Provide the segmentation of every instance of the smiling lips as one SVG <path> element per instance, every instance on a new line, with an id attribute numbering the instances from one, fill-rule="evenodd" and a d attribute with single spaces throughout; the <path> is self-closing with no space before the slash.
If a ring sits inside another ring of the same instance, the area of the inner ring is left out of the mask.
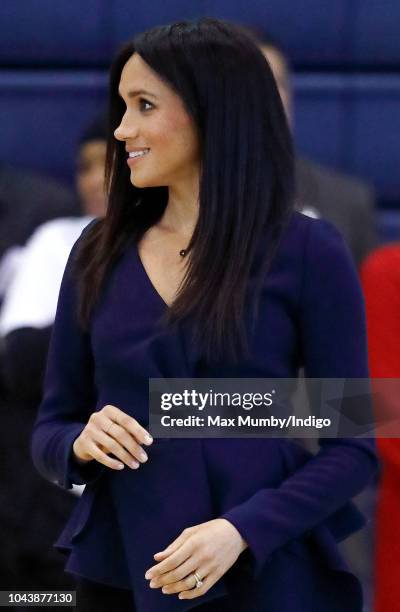
<path id="1" fill-rule="evenodd" d="M 129 159 L 133 159 L 144 156 L 145 155 L 151 150 L 147 148 L 148 149 L 145 149 L 134 151 L 129 152 Z"/>

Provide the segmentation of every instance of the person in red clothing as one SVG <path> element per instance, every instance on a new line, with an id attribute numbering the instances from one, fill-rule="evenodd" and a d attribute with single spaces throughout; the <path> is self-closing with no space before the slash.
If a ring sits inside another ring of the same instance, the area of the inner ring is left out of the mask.
<path id="1" fill-rule="evenodd" d="M 361 277 L 366 301 L 370 372 L 372 378 L 400 378 L 400 242 L 382 247 L 374 251 L 366 260 L 361 270 Z M 400 598 L 400 531 L 398 522 L 400 514 L 400 438 L 377 438 L 377 445 L 382 465 L 382 469 L 377 502 L 376 525 L 375 578 L 375 612 L 386 612 L 398 609 Z"/>

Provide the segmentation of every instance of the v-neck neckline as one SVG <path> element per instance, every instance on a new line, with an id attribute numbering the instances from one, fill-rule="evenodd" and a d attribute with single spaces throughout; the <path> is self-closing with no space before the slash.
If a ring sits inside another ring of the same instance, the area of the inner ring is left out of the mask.
<path id="1" fill-rule="evenodd" d="M 156 288 L 145 268 L 145 267 L 140 256 L 137 244 L 134 244 L 134 249 L 140 270 L 146 281 L 151 290 L 163 307 L 168 311 L 171 307 L 164 299 Z"/>

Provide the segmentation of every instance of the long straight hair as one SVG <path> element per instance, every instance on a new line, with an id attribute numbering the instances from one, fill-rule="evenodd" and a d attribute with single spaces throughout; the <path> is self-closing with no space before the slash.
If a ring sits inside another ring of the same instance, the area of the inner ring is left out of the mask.
<path id="1" fill-rule="evenodd" d="M 113 137 L 125 111 L 123 100 L 117 95 L 122 69 L 132 55 L 137 52 L 153 71 L 180 96 L 198 131 L 201 159 L 198 220 L 189 245 L 190 257 L 186 273 L 175 301 L 165 313 L 165 321 L 171 323 L 192 318 L 194 341 L 199 342 L 209 360 L 228 357 L 234 360 L 248 350 L 248 331 L 245 324 L 245 309 L 250 305 L 255 319 L 261 286 L 293 206 L 294 174 L 292 140 L 282 103 L 269 65 L 249 33 L 237 25 L 209 18 L 156 27 L 140 34 L 120 50 L 111 67 L 109 95 L 109 127 L 106 166 L 106 186 L 109 199 L 107 215 L 89 230 L 79 249 L 77 262 L 80 273 L 80 319 L 86 328 L 108 273 L 133 239 L 137 244 L 145 232 L 161 218 L 168 201 L 168 187 L 138 188 L 132 185 L 124 145 Z M 248 289 L 250 276 L 254 272 L 256 281 L 250 296 Z"/>

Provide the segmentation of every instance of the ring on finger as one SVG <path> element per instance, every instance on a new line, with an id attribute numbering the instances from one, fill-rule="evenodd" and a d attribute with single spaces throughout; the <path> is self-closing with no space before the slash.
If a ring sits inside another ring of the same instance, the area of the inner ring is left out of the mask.
<path id="1" fill-rule="evenodd" d="M 195 586 L 196 588 L 200 588 L 203 584 L 203 581 L 200 576 L 198 572 L 196 570 L 193 574 L 193 578 L 194 577 L 196 582 Z"/>

